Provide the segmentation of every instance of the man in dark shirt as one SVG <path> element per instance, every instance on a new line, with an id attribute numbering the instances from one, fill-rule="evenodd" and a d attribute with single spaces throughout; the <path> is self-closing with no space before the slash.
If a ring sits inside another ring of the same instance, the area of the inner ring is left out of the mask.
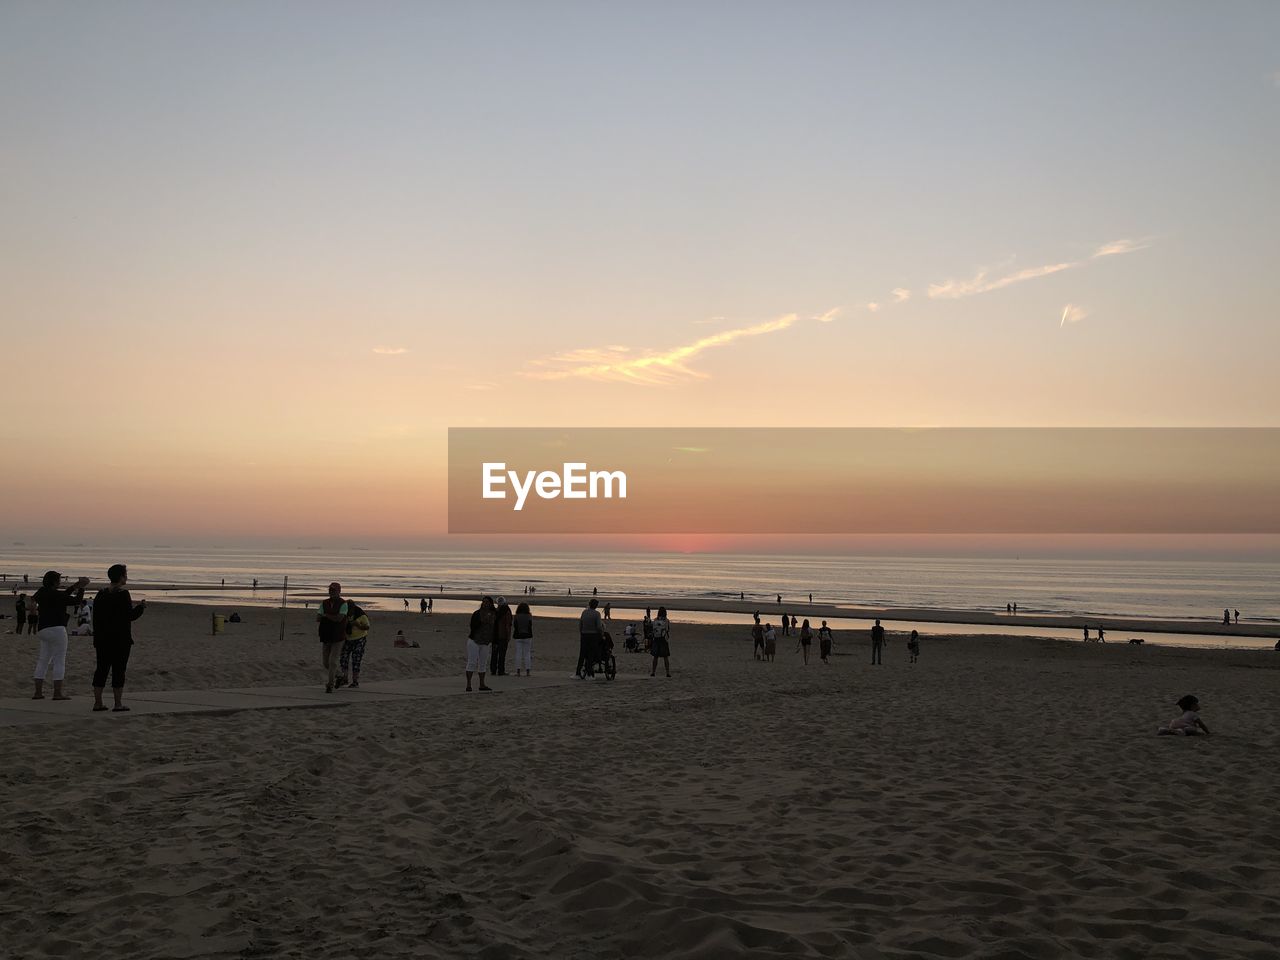
<path id="1" fill-rule="evenodd" d="M 94 644 L 96 655 L 96 668 L 93 681 L 94 711 L 103 711 L 107 709 L 102 701 L 107 675 L 111 675 L 115 712 L 129 711 L 122 701 L 125 674 L 132 644 L 131 624 L 145 612 L 145 599 L 134 607 L 127 587 L 127 567 L 118 563 L 108 569 L 109 586 L 98 592 L 93 607 Z"/>
<path id="2" fill-rule="evenodd" d="M 882 665 L 882 652 L 885 639 L 885 631 L 881 624 L 880 620 L 876 619 L 873 628 L 871 629 L 872 651 L 872 665 Z"/>
<path id="3" fill-rule="evenodd" d="M 50 571 L 44 575 L 41 588 L 32 596 L 38 615 L 37 629 L 39 649 L 33 680 L 35 689 L 32 699 L 43 699 L 43 685 L 47 674 L 52 670 L 54 683 L 53 700 L 69 700 L 63 693 L 68 637 L 66 627 L 69 617 L 67 609 L 82 602 L 84 589 L 90 583 L 88 578 L 81 577 L 74 586 L 65 590 L 60 589 L 61 573 Z"/>

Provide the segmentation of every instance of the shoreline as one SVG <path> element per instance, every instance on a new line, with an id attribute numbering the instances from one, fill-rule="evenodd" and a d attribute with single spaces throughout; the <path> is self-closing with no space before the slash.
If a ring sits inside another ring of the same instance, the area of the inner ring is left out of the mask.
<path id="1" fill-rule="evenodd" d="M 1280 639 L 1280 624 L 1248 622 L 1228 625 L 1217 621 L 1195 621 L 1124 615 L 1004 614 L 987 611 L 921 607 L 876 607 L 816 602 L 785 603 L 664 596 L 601 594 L 595 599 L 622 609 L 664 606 L 672 612 L 751 616 L 757 610 L 764 616 L 780 616 L 783 612 L 803 618 L 850 619 L 880 619 L 886 622 L 1051 629 L 1068 631 L 1095 630 L 1100 623 L 1109 631 L 1140 632 L 1205 636 L 1215 638 Z M 229 601 L 277 608 L 281 584 L 260 584 L 254 597 L 247 599 L 243 596 L 249 585 L 159 583 L 137 581 L 130 584 L 132 590 L 205 594 L 227 593 Z M 480 595 L 478 591 L 406 592 L 383 589 L 351 591 L 363 599 L 408 600 L 414 605 L 420 599 L 472 602 Z M 509 601 L 549 607 L 583 607 L 592 598 L 588 595 L 569 596 L 542 594 L 526 595 L 512 590 Z M 317 602 L 325 594 L 313 586 L 304 586 L 288 595 L 291 602 Z M 99 585 L 95 583 L 85 593 L 95 591 Z"/>

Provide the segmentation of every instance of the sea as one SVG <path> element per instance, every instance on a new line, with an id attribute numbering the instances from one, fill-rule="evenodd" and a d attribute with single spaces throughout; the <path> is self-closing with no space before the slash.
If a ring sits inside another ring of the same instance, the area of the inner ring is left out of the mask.
<path id="1" fill-rule="evenodd" d="M 16 544 L 0 548 L 0 568 L 9 588 L 26 573 L 33 589 L 44 570 L 56 569 L 68 577 L 89 576 L 100 582 L 111 562 L 127 562 L 133 584 L 175 584 L 170 599 L 225 604 L 229 594 L 207 590 L 223 584 L 245 603 L 276 604 L 286 575 L 292 592 L 315 593 L 333 579 L 342 582 L 347 593 L 391 593 L 413 598 L 438 592 L 504 592 L 516 596 L 528 584 L 544 595 L 589 594 L 593 588 L 612 597 L 675 597 L 687 602 L 744 598 L 764 603 L 778 597 L 838 605 L 999 611 L 1016 601 L 1020 613 L 1108 617 L 1149 617 L 1169 620 L 1220 621 L 1223 608 L 1239 609 L 1242 623 L 1280 624 L 1280 562 L 1108 559 L 1024 559 L 710 554 L 438 551 L 275 547 L 253 548 L 156 546 L 121 550 L 89 545 L 32 548 Z"/>

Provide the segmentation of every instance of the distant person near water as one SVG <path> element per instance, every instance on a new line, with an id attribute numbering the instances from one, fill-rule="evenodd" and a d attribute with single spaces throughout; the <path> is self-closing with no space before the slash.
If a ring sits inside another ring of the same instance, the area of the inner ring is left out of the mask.
<path id="1" fill-rule="evenodd" d="M 829 664 L 832 650 L 833 636 L 832 630 L 828 625 L 827 621 L 823 620 L 818 632 L 820 659 L 825 664 Z"/>
<path id="2" fill-rule="evenodd" d="M 1006 607 L 1006 613 L 1008 614 L 1012 614 L 1012 604 L 1007 602 Z"/>
<path id="3" fill-rule="evenodd" d="M 354 689 L 359 687 L 359 678 L 368 635 L 371 625 L 367 613 L 353 601 L 348 601 L 348 618 L 346 626 L 347 635 L 342 647 L 340 657 L 340 673 L 335 682 L 336 687 L 347 685 Z"/>
<path id="4" fill-rule="evenodd" d="M 82 576 L 73 587 L 61 591 L 61 575 L 55 571 L 48 571 L 43 578 L 42 585 L 32 597 L 37 611 L 27 615 L 37 617 L 39 649 L 34 674 L 34 699 L 43 699 L 43 685 L 48 672 L 53 674 L 53 700 L 70 700 L 63 692 L 68 642 L 67 623 L 69 618 L 68 607 L 78 606 L 83 600 L 83 593 L 90 580 Z"/>
<path id="5" fill-rule="evenodd" d="M 882 665 L 882 653 L 885 640 L 885 631 L 881 624 L 880 619 L 876 619 L 874 625 L 871 629 L 872 653 L 872 657 L 871 661 L 872 665 Z"/>
<path id="6" fill-rule="evenodd" d="M 798 641 L 796 649 L 798 653 L 802 651 L 804 665 L 808 665 L 810 648 L 812 641 L 812 633 L 808 619 L 805 619 L 799 633 Z"/>
<path id="7" fill-rule="evenodd" d="M 403 598 L 403 605 L 405 610 L 408 610 L 410 606 L 408 598 Z"/>
<path id="8" fill-rule="evenodd" d="M 1097 641 L 1100 643 L 1105 643 L 1105 632 L 1103 626 L 1099 625 L 1097 629 Z"/>
<path id="9" fill-rule="evenodd" d="M 1083 642 L 1087 643 L 1091 642 L 1091 638 L 1089 629 L 1086 625 L 1083 629 Z"/>
<path id="10" fill-rule="evenodd" d="M 1223 613 L 1223 624 L 1228 625 L 1231 623 L 1231 615 L 1229 609 L 1224 608 Z"/>
<path id="11" fill-rule="evenodd" d="M 420 610 L 420 614 L 425 614 L 428 609 L 428 603 L 426 599 L 422 598 L 419 605 Z"/>
<path id="12" fill-rule="evenodd" d="M 603 622 L 598 609 L 598 601 L 593 597 L 586 608 L 580 616 L 579 625 L 580 649 L 575 675 L 579 679 L 595 679 L 594 667 L 603 638 Z"/>
<path id="13" fill-rule="evenodd" d="M 496 611 L 493 599 L 487 595 L 482 598 L 481 605 L 471 616 L 466 647 L 466 692 L 472 692 L 472 675 L 478 673 L 478 690 L 483 693 L 493 690 L 485 684 L 485 676 L 496 628 Z"/>
<path id="14" fill-rule="evenodd" d="M 787 637 L 790 633 L 790 618 L 788 614 L 784 613 L 782 617 L 782 634 Z"/>
<path id="15" fill-rule="evenodd" d="M 1234 612 L 1234 623 L 1239 624 L 1240 612 L 1237 608 Z"/>
<path id="16" fill-rule="evenodd" d="M 346 629 L 349 611 L 349 606 L 342 596 L 341 584 L 333 581 L 328 587 L 328 596 L 319 605 L 316 616 L 319 638 L 322 648 L 322 665 L 326 673 L 326 693 L 333 693 L 338 672 L 341 650 L 347 639 Z"/>
<path id="17" fill-rule="evenodd" d="M 145 613 L 145 599 L 134 606 L 127 588 L 127 566 L 115 563 L 107 571 L 109 586 L 97 592 L 93 605 L 93 640 L 96 656 L 96 669 L 93 677 L 94 711 L 104 711 L 108 709 L 102 701 L 108 674 L 111 678 L 115 712 L 124 712 L 130 709 L 123 704 L 123 691 L 127 666 L 133 642 L 131 624 Z"/>
<path id="18" fill-rule="evenodd" d="M 513 628 L 515 644 L 515 675 L 519 677 L 522 668 L 526 676 L 531 677 L 533 632 L 534 621 L 529 606 L 526 602 L 521 602 L 517 607 L 513 620 Z"/>
<path id="19" fill-rule="evenodd" d="M 429 614 L 433 613 L 433 598 L 427 598 L 427 613 Z"/>
<path id="20" fill-rule="evenodd" d="M 665 606 L 659 606 L 657 617 L 653 622 L 653 637 L 650 649 L 653 662 L 650 676 L 655 677 L 659 658 L 663 660 L 666 677 L 670 679 L 671 675 L 669 660 L 670 656 L 669 638 L 670 634 L 670 624 Z"/>
<path id="21" fill-rule="evenodd" d="M 919 652 L 920 647 L 919 642 L 919 635 L 917 630 L 913 629 L 910 635 L 907 646 L 909 657 L 909 663 L 913 664 L 918 662 Z"/>

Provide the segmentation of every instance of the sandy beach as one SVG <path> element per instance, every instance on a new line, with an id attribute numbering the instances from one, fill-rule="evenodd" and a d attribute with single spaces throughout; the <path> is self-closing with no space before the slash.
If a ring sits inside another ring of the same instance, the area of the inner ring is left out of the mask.
<path id="1" fill-rule="evenodd" d="M 8 761 L 2 808 L 6 953 L 16 957 L 727 957 L 1273 957 L 1280 942 L 1280 827 L 1276 826 L 1275 654 L 1087 645 L 1009 638 L 924 638 L 920 664 L 908 665 L 902 635 L 891 633 L 883 667 L 871 668 L 865 638 L 838 636 L 832 665 L 802 665 L 791 638 L 781 638 L 777 663 L 754 662 L 746 627 L 684 627 L 675 619 L 673 677 L 520 691 L 516 677 L 496 678 L 497 695 L 357 703 L 339 710 L 248 711 L 218 716 L 89 715 L 90 640 L 73 637 L 68 678 L 75 699 L 49 708 L 84 713 L 80 721 L 0 728 Z M 253 609 L 224 635 L 209 636 L 207 607 L 157 604 L 137 625 L 129 690 L 321 682 L 311 616 L 293 610 L 282 644 L 275 612 Z M 461 675 L 462 617 L 377 613 L 363 680 Z M 571 673 L 577 646 L 571 622 L 547 619 L 535 637 L 535 672 Z M 1153 731 L 1183 692 L 1198 693 L 1212 738 L 1156 738 Z M 24 695 L 35 638 L 6 636 L 12 669 L 3 694 Z M 619 653 L 622 674 L 648 673 L 649 658 Z M 418 650 L 392 648 L 397 628 L 422 643 Z"/>

